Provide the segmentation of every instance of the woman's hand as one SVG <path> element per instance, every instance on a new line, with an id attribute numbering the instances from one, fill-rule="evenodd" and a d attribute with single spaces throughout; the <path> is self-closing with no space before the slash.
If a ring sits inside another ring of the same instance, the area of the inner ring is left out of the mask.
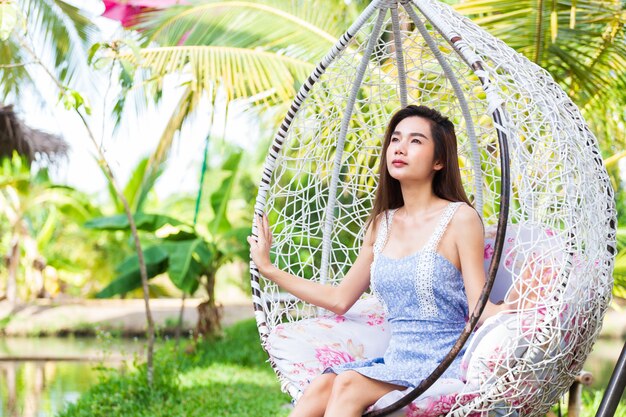
<path id="1" fill-rule="evenodd" d="M 255 239 L 252 235 L 247 237 L 248 242 L 251 248 L 251 257 L 260 272 L 264 275 L 266 275 L 265 271 L 266 271 L 273 266 L 270 259 L 270 250 L 272 242 L 272 235 L 267 217 L 264 213 L 263 216 L 257 215 L 255 217 L 255 223 L 257 230 L 258 238 Z"/>

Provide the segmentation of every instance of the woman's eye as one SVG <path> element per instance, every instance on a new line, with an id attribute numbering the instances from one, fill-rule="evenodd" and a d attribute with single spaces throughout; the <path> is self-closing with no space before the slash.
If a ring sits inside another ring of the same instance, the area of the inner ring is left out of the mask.
<path id="1" fill-rule="evenodd" d="M 391 140 L 393 142 L 397 142 L 399 139 L 396 137 L 392 137 Z"/>
<path id="2" fill-rule="evenodd" d="M 421 140 L 417 139 L 413 139 L 412 142 L 412 143 L 416 143 L 421 144 Z"/>

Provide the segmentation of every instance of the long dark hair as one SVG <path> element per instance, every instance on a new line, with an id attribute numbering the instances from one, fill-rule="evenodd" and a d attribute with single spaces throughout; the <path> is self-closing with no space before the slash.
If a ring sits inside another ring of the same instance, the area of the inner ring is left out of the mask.
<path id="1" fill-rule="evenodd" d="M 453 202 L 464 202 L 472 207 L 463 187 L 458 162 L 457 141 L 453 123 L 439 112 L 426 106 L 408 105 L 395 113 L 391 118 L 385 132 L 379 169 L 379 180 L 370 217 L 367 223 L 367 227 L 374 222 L 378 215 L 390 209 L 402 207 L 404 203 L 399 180 L 393 178 L 389 173 L 386 160 L 386 153 L 389 146 L 392 134 L 400 122 L 409 117 L 420 117 L 430 121 L 432 139 L 435 145 L 434 154 L 434 160 L 443 164 L 443 168 L 436 171 L 433 178 L 432 187 L 434 194 L 440 198 Z"/>

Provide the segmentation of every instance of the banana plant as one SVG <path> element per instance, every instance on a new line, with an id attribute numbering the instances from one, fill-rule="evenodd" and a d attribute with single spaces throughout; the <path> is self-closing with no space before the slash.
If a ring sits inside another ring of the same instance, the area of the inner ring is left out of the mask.
<path id="1" fill-rule="evenodd" d="M 12 158 L 0 158 L 0 251 L 7 253 L 6 297 L 11 302 L 41 295 L 43 291 L 42 269 L 49 263 L 47 252 L 51 242 L 59 237 L 59 227 L 62 216 L 69 217 L 82 221 L 91 217 L 98 212 L 89 202 L 86 196 L 70 187 L 54 185 L 50 180 L 45 169 L 31 171 L 28 160 L 15 154 Z"/>
<path id="2" fill-rule="evenodd" d="M 198 307 L 199 317 L 196 332 L 202 335 L 215 333 L 221 331 L 220 320 L 221 311 L 215 299 L 215 281 L 217 272 L 223 265 L 236 259 L 248 259 L 248 253 L 245 238 L 250 232 L 249 226 L 234 225 L 228 217 L 229 207 L 241 168 L 242 152 L 237 150 L 228 157 L 217 172 L 212 172 L 213 178 L 221 181 L 219 186 L 208 198 L 213 215 L 208 224 L 197 226 L 164 214 L 139 212 L 134 216 L 138 230 L 145 232 L 143 237 L 148 245 L 144 251 L 149 278 L 165 273 L 174 285 L 186 294 L 194 294 L 200 286 L 206 291 L 206 299 Z M 133 255 L 127 258 L 116 267 L 117 276 L 110 284 L 96 295 L 100 298 L 106 298 L 129 292 L 141 286 L 137 256 Z M 92 219 L 84 225 L 89 228 L 106 231 L 128 231 L 129 226 L 127 218 L 121 215 Z"/>

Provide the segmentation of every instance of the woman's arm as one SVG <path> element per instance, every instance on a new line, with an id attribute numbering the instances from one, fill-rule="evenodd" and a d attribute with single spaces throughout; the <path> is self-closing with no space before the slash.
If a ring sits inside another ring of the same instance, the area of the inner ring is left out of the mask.
<path id="1" fill-rule="evenodd" d="M 455 233 L 455 239 L 460 261 L 462 274 L 464 281 L 470 314 L 471 315 L 478 302 L 481 293 L 486 281 L 484 266 L 484 235 L 482 222 L 476 211 L 472 208 L 466 205 L 462 205 L 453 220 Z M 496 305 L 488 300 L 479 322 L 483 322 L 486 319 L 502 311 L 510 310 L 511 306 L 507 304 L 502 304 Z"/>
<path id="2" fill-rule="evenodd" d="M 256 241 L 252 236 L 247 237 L 251 248 L 252 259 L 263 276 L 273 281 L 283 289 L 306 302 L 313 304 L 331 311 L 337 314 L 344 314 L 358 299 L 369 286 L 370 276 L 370 266 L 373 259 L 373 243 L 371 227 L 367 231 L 364 242 L 357 259 L 339 285 L 322 284 L 298 277 L 281 270 L 272 264 L 270 258 L 270 252 L 272 236 L 266 214 L 262 218 L 257 216 L 255 220 L 259 237 Z"/>

